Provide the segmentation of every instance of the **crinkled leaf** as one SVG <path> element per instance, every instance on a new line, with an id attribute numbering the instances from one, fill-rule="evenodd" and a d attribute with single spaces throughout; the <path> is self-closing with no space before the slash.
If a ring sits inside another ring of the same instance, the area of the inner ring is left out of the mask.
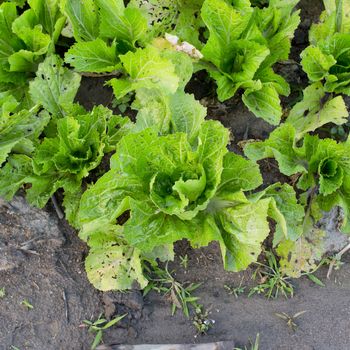
<path id="1" fill-rule="evenodd" d="M 78 211 L 82 194 L 82 190 L 78 188 L 73 187 L 71 192 L 67 186 L 65 189 L 63 203 L 62 202 L 64 209 L 66 221 L 67 220 L 73 227 L 77 227 L 76 218 Z"/>
<path id="2" fill-rule="evenodd" d="M 295 147 L 295 130 L 293 126 L 288 124 L 283 124 L 272 132 L 267 140 L 250 143 L 246 144 L 244 151 L 246 156 L 254 161 L 266 158 L 275 158 L 278 162 L 280 171 L 284 174 L 289 176 L 301 172 L 305 172 L 305 162 L 300 157 Z"/>
<path id="3" fill-rule="evenodd" d="M 100 35 L 105 38 L 120 40 L 128 42 L 134 46 L 135 42 L 143 38 L 148 27 L 146 18 L 140 9 L 128 6 L 126 9 L 122 0 L 97 0 L 100 10 L 100 16 L 101 20 L 100 25 Z"/>
<path id="4" fill-rule="evenodd" d="M 232 52 L 235 48 L 235 42 L 248 25 L 253 10 L 249 8 L 244 9 L 244 11 L 236 10 L 224 0 L 206 0 L 203 5 L 201 12 L 202 18 L 206 25 L 209 31 L 209 39 L 202 51 L 203 55 L 218 67 L 225 71 L 224 67 L 231 61 Z"/>
<path id="5" fill-rule="evenodd" d="M 64 67 L 62 60 L 57 56 L 53 55 L 47 57 L 44 62 L 40 64 L 36 74 L 37 76 L 34 80 L 30 82 L 30 95 L 35 103 L 40 104 L 54 116 L 59 118 L 65 116 L 65 106 L 72 104 L 80 84 L 80 76 Z"/>
<path id="6" fill-rule="evenodd" d="M 119 61 L 117 53 L 116 45 L 114 42 L 111 47 L 107 45 L 106 42 L 100 39 L 94 39 L 96 40 L 85 42 L 79 42 L 72 46 L 68 51 L 65 56 L 65 61 L 73 66 L 77 71 L 84 72 L 110 72 L 118 69 L 119 65 Z"/>
<path id="7" fill-rule="evenodd" d="M 336 64 L 336 61 L 332 55 L 328 55 L 323 53 L 319 47 L 308 46 L 301 54 L 302 59 L 301 63 L 303 67 L 303 70 L 307 73 L 308 77 L 311 81 L 316 81 L 321 80 L 326 77 L 329 73 L 329 69 Z"/>
<path id="8" fill-rule="evenodd" d="M 184 238 L 190 239 L 195 235 L 196 227 L 188 224 L 188 222 L 179 218 L 175 215 L 168 215 L 160 211 L 155 207 L 149 203 L 132 201 L 131 206 L 131 216 L 126 225 L 124 225 L 124 232 L 125 238 L 129 244 L 145 251 L 152 251 L 157 246 L 164 244 L 169 244 Z"/>
<path id="9" fill-rule="evenodd" d="M 52 35 L 55 43 L 63 27 L 65 20 L 59 8 L 60 2 L 59 0 L 28 0 L 29 5 L 35 14 L 38 21 L 44 28 L 46 32 Z"/>
<path id="10" fill-rule="evenodd" d="M 169 101 L 169 105 L 171 116 L 171 125 L 174 132 L 183 132 L 187 134 L 189 142 L 193 142 L 198 135 L 199 131 L 204 120 L 206 115 L 206 108 L 201 105 L 198 101 L 196 101 L 193 95 L 186 94 L 179 92 L 175 94 L 170 96 Z"/>
<path id="11" fill-rule="evenodd" d="M 121 98 L 129 92 L 141 88 L 158 88 L 167 93 L 173 93 L 178 89 L 179 79 L 175 72 L 175 68 L 171 61 L 161 57 L 160 52 L 155 48 L 150 46 L 144 49 L 139 49 L 135 52 L 129 52 L 125 55 L 119 57 L 125 70 L 129 74 L 130 78 L 122 79 L 112 79 L 109 83 L 112 87 L 117 98 Z"/>
<path id="12" fill-rule="evenodd" d="M 307 132 L 314 131 L 325 124 L 329 123 L 333 123 L 337 125 L 342 125 L 347 121 L 348 113 L 343 98 L 339 96 L 327 99 L 325 103 L 323 99 L 327 98 L 323 87 L 321 83 L 316 83 L 311 85 L 304 90 L 304 95 L 303 100 L 295 105 L 290 112 L 286 122 L 292 125 L 296 130 L 296 138 L 299 139 L 303 137 Z"/>
<path id="13" fill-rule="evenodd" d="M 267 219 L 270 203 L 270 199 L 263 199 L 257 202 L 244 204 L 224 210 L 220 217 L 220 222 L 224 231 L 222 234 L 222 242 L 220 242 L 221 250 L 224 261 L 224 266 L 226 270 L 233 271 L 239 271 L 247 268 L 251 263 L 256 261 L 261 252 L 261 245 L 268 235 L 270 231 Z"/>
<path id="14" fill-rule="evenodd" d="M 104 234 L 101 233 L 89 240 L 90 251 L 85 261 L 85 267 L 89 281 L 98 289 L 102 291 L 131 289 L 137 281 L 139 289 L 143 289 L 148 283 L 147 279 L 143 276 L 140 253 L 137 249 L 128 246 L 118 241 L 117 231 L 122 231 L 122 226 L 115 226 Z"/>
<path id="15" fill-rule="evenodd" d="M 242 97 L 244 103 L 248 108 L 252 112 L 257 116 L 265 120 L 269 123 L 273 125 L 278 125 L 282 114 L 282 108 L 280 104 L 279 96 L 277 91 L 273 84 L 265 83 L 260 90 L 255 90 L 247 89 Z"/>
<path id="16" fill-rule="evenodd" d="M 302 225 L 305 214 L 303 205 L 299 204 L 293 187 L 287 184 L 276 183 L 268 187 L 263 191 L 252 196 L 258 198 L 273 198 L 273 199 L 278 210 L 283 216 L 286 226 L 285 228 L 283 223 L 276 222 L 276 227 L 273 241 L 274 245 L 278 244 L 283 238 L 287 236 L 289 240 L 294 241 L 300 237 L 303 231 Z"/>
<path id="17" fill-rule="evenodd" d="M 246 159 L 241 156 L 231 152 L 229 152 L 224 156 L 223 170 L 221 176 L 221 181 L 216 194 L 220 197 L 225 197 L 226 192 L 228 194 L 237 192 L 242 190 L 247 191 L 253 190 L 262 184 L 262 179 L 259 168 L 257 164 L 251 161 Z"/>
<path id="18" fill-rule="evenodd" d="M 15 114 L 5 116 L 4 114 L 0 120 L 0 166 L 5 161 L 8 155 L 14 147 L 25 139 L 31 141 L 38 137 L 50 119 L 46 112 L 38 114 L 36 110 L 23 110 Z"/>

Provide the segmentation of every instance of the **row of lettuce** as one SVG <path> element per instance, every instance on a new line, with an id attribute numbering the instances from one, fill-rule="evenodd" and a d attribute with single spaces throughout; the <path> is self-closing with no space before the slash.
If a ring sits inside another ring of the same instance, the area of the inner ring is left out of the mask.
<path id="1" fill-rule="evenodd" d="M 314 269 L 324 252 L 323 241 L 324 233 L 316 224 L 325 212 L 339 205 L 345 214 L 341 229 L 349 233 L 350 179 L 350 141 L 339 142 L 318 136 L 314 131 L 329 123 L 341 125 L 347 122 L 348 112 L 340 93 L 350 95 L 350 1 L 326 0 L 320 23 L 312 26 L 310 33 L 311 45 L 302 52 L 302 65 L 312 84 L 303 91 L 303 99 L 294 106 L 281 124 L 282 111 L 279 96 L 291 93 L 288 83 L 272 69 L 275 63 L 288 59 L 292 38 L 300 20 L 296 0 L 270 0 L 268 7 L 253 7 L 249 0 L 229 1 L 224 0 L 130 1 L 126 7 L 122 0 L 52 0 L 4 1 L 0 8 L 0 195 L 10 200 L 20 188 L 25 188 L 27 200 L 33 205 L 43 207 L 58 190 L 62 194 L 66 218 L 91 248 L 85 264 L 88 278 L 97 288 L 103 290 L 145 287 L 148 281 L 143 274 L 143 262 L 165 261 L 174 259 L 173 245 L 178 240 L 187 239 L 193 247 L 205 246 L 214 241 L 219 243 L 225 269 L 235 272 L 247 268 L 261 253 L 263 241 L 269 236 L 271 220 L 275 223 L 273 243 L 285 273 L 295 277 Z M 206 119 L 206 110 L 192 95 L 185 92 L 185 87 L 195 72 L 204 68 L 216 82 L 218 98 L 223 101 L 241 92 L 244 104 L 258 117 L 277 127 L 266 140 L 246 143 L 244 157 L 229 151 L 230 133 L 220 122 Z M 136 113 L 135 123 L 103 106 L 96 106 L 89 112 L 75 101 L 82 73 L 105 73 L 118 76 L 107 81 L 119 101 L 125 100 Z M 275 183 L 265 189 L 257 160 L 275 157 L 281 173 L 292 178 L 290 184 Z M 100 164 L 111 155 L 110 170 L 106 172 Z"/>

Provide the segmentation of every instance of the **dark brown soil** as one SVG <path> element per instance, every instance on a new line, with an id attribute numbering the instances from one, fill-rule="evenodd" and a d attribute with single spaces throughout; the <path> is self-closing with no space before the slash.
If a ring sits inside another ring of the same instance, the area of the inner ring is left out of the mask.
<path id="1" fill-rule="evenodd" d="M 129 313 L 119 326 L 105 332 L 104 339 L 106 344 L 119 343 L 135 344 L 150 343 L 183 343 L 234 340 L 237 346 L 244 346 L 259 333 L 261 341 L 260 350 L 307 350 L 346 350 L 350 348 L 350 261 L 349 253 L 343 260 L 347 263 L 338 271 L 334 271 L 330 280 L 326 280 L 327 269 L 323 268 L 316 274 L 327 286 L 319 287 L 306 278 L 293 281 L 296 295 L 291 299 L 281 298 L 270 300 L 258 295 L 247 298 L 247 292 L 237 298 L 228 294 L 223 285 L 244 285 L 253 286 L 252 271 L 248 270 L 239 274 L 228 273 L 223 270 L 219 250 L 216 244 L 194 251 L 181 241 L 177 247 L 178 255 L 189 255 L 188 270 L 183 270 L 178 257 L 169 267 L 175 271 L 176 278 L 183 282 L 199 282 L 203 284 L 195 294 L 200 297 L 200 302 L 209 312 L 209 318 L 216 322 L 206 335 L 197 335 L 191 320 L 187 318 L 179 311 L 172 317 L 169 302 L 161 296 L 153 292 L 143 299 L 139 291 L 124 293 L 101 293 L 95 290 L 86 279 L 83 263 L 87 248 L 77 237 L 76 233 L 63 221 L 58 220 L 56 214 L 50 204 L 45 210 L 30 209 L 21 197 L 17 197 L 11 204 L 0 202 L 0 288 L 4 288 L 6 295 L 0 299 L 0 350 L 82 350 L 89 349 L 93 337 L 82 324 L 84 319 L 96 320 L 102 311 L 108 318 L 118 314 Z M 231 129 L 235 142 L 248 139 L 264 139 L 272 129 L 268 124 L 249 113 L 237 97 L 222 105 L 212 98 L 212 87 L 199 91 L 188 86 L 208 108 L 208 116 L 217 119 Z M 317 17 L 322 8 L 321 1 L 304 1 L 302 3 L 302 23 L 295 40 L 292 56 L 293 62 L 289 65 L 280 65 L 279 70 L 296 89 L 290 98 L 283 101 L 286 108 L 298 98 L 300 89 L 307 81 L 298 64 L 300 51 L 307 45 L 306 30 Z M 111 107 L 112 91 L 103 85 L 104 79 L 85 78 L 77 99 L 88 108 L 100 103 Z M 288 181 L 277 173 L 275 163 L 267 161 L 261 164 L 266 184 L 277 180 Z M 297 319 L 298 328 L 294 331 L 274 313 L 284 312 L 291 316 L 299 311 L 307 311 Z M 27 300 L 34 308 L 29 309 L 22 303 Z M 236 152 L 241 150 L 232 144 Z"/>

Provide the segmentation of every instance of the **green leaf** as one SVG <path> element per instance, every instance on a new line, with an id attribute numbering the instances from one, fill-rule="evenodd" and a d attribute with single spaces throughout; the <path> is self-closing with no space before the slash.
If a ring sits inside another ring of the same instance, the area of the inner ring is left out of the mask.
<path id="1" fill-rule="evenodd" d="M 307 277 L 313 282 L 319 286 L 324 287 L 325 287 L 325 284 L 319 279 L 314 275 L 312 274 L 307 274 Z"/>
<path id="2" fill-rule="evenodd" d="M 327 55 L 322 52 L 319 47 L 308 46 L 301 54 L 302 59 L 301 62 L 303 69 L 307 74 L 309 79 L 312 81 L 317 81 L 321 80 L 326 77 L 329 73 L 330 68 L 336 64 L 336 61 L 332 55 Z"/>
<path id="3" fill-rule="evenodd" d="M 282 113 L 282 109 L 281 107 L 278 93 L 273 85 L 269 83 L 265 83 L 260 90 L 248 89 L 246 90 L 242 97 L 244 103 L 248 108 L 252 112 L 257 116 L 263 119 L 269 123 L 273 125 L 278 125 L 280 121 Z"/>
<path id="4" fill-rule="evenodd" d="M 320 193 L 324 195 L 330 194 L 342 186 L 344 171 L 349 167 L 346 154 L 347 149 L 343 144 L 339 144 L 335 141 L 330 139 L 317 140 L 319 138 L 315 138 L 313 143 L 310 142 L 306 143 L 306 150 L 309 160 L 309 166 L 308 168 L 309 174 L 316 175 L 319 179 L 320 189 Z"/>
<path id="5" fill-rule="evenodd" d="M 26 44 L 26 48 L 36 55 L 36 56 L 46 54 L 48 51 L 51 40 L 50 35 L 44 32 L 42 25 L 38 20 L 33 10 L 30 9 L 26 11 L 13 22 L 12 27 L 13 32 Z"/>
<path id="6" fill-rule="evenodd" d="M 267 140 L 249 143 L 245 146 L 244 151 L 246 156 L 254 161 L 267 158 L 275 158 L 278 163 L 280 171 L 285 175 L 290 176 L 299 172 L 304 173 L 306 170 L 305 165 L 300 153 L 301 151 L 295 147 L 295 134 L 296 132 L 293 126 L 288 124 L 283 124 L 272 132 Z"/>
<path id="7" fill-rule="evenodd" d="M 7 64 L 8 57 L 20 49 L 24 48 L 22 43 L 16 35 L 12 31 L 12 25 L 17 17 L 17 12 L 16 5 L 13 3 L 6 2 L 0 5 L 0 30 L 1 34 L 0 43 L 0 62 L 3 70 Z"/>
<path id="8" fill-rule="evenodd" d="M 30 82 L 30 94 L 34 102 L 41 105 L 55 117 L 58 118 L 65 116 L 65 107 L 72 104 L 80 84 L 81 77 L 64 67 L 62 60 L 57 56 L 53 55 L 47 57 L 44 62 L 40 64 L 36 74 L 37 76 L 34 80 Z"/>
<path id="9" fill-rule="evenodd" d="M 60 32 L 60 31 L 57 27 L 57 22 L 63 22 L 58 24 L 58 26 L 62 29 L 64 22 L 63 16 L 59 9 L 60 1 L 58 0 L 50 0 L 46 1 L 40 0 L 28 0 L 29 5 L 34 12 L 38 21 L 44 28 L 46 32 L 53 36 L 56 31 L 58 31 L 56 39 L 53 41 L 56 41 Z"/>
<path id="10" fill-rule="evenodd" d="M 100 10 L 100 16 L 101 20 L 100 25 L 100 37 L 125 41 L 135 45 L 136 41 L 141 40 L 144 36 L 148 26 L 147 21 L 142 12 L 142 11 L 134 7 L 124 7 L 123 1 L 119 0 L 97 0 Z"/>
<path id="11" fill-rule="evenodd" d="M 223 170 L 221 176 L 221 180 L 220 184 L 218 188 L 218 196 L 223 197 L 227 194 L 234 193 L 242 190 L 245 191 L 249 191 L 254 189 L 260 186 L 263 182 L 258 165 L 251 161 L 246 159 L 241 156 L 231 152 L 229 152 L 224 156 Z"/>
<path id="12" fill-rule="evenodd" d="M 134 130 L 134 125 L 127 117 L 123 117 L 118 115 L 113 115 L 111 111 L 109 110 L 110 115 L 108 115 L 106 108 L 105 112 L 107 123 L 107 131 L 106 138 L 104 142 L 105 146 L 104 152 L 107 153 L 115 150 L 117 145 L 122 138 L 123 137 L 128 134 Z"/>
<path id="13" fill-rule="evenodd" d="M 304 208 L 301 204 L 299 204 L 297 199 L 296 194 L 292 186 L 285 184 L 276 183 L 268 187 L 263 191 L 257 194 L 259 198 L 273 198 L 277 208 L 283 216 L 286 224 L 286 229 L 287 231 L 285 236 L 284 228 L 281 224 L 277 222 L 274 237 L 274 246 L 276 245 L 287 236 L 289 240 L 294 241 L 298 239 L 301 235 L 303 231 L 303 227 L 302 226 L 305 215 Z"/>
<path id="14" fill-rule="evenodd" d="M 220 221 L 224 231 L 222 234 L 222 242 L 220 242 L 221 250 L 224 261 L 224 266 L 226 270 L 233 271 L 238 271 L 246 269 L 251 263 L 256 261 L 261 251 L 261 245 L 268 235 L 270 231 L 267 219 L 270 203 L 270 199 L 263 199 L 254 203 L 242 204 L 232 208 L 226 209 L 220 216 Z"/>
<path id="15" fill-rule="evenodd" d="M 37 66 L 37 62 L 36 61 L 37 57 L 33 52 L 25 50 L 20 50 L 9 57 L 8 61 L 10 65 L 10 70 L 14 72 L 32 72 L 36 71 Z"/>
<path id="16" fill-rule="evenodd" d="M 26 183 L 28 178 L 33 172 L 31 158 L 25 155 L 13 155 L 8 158 L 7 163 L 0 170 L 0 196 L 5 198 L 7 200 L 11 200 L 21 186 Z"/>
<path id="17" fill-rule="evenodd" d="M 0 120 L 0 165 L 4 162 L 11 151 L 18 144 L 26 139 L 32 143 L 40 134 L 50 119 L 46 113 L 37 114 L 37 110 L 24 110 L 12 115 L 3 115 Z M 31 152 L 33 147 L 31 146 Z"/>
<path id="18" fill-rule="evenodd" d="M 111 47 L 107 45 L 104 41 L 100 39 L 95 40 L 86 42 L 79 42 L 73 45 L 68 51 L 65 56 L 65 61 L 73 66 L 77 71 L 82 72 L 111 72 L 119 68 L 119 62 L 116 45 L 114 42 Z"/>
<path id="19" fill-rule="evenodd" d="M 184 238 L 190 239 L 195 235 L 196 227 L 190 225 L 185 221 L 180 219 L 175 215 L 168 215 L 162 212 L 157 211 L 157 208 L 146 202 L 141 202 L 131 201 L 131 216 L 124 228 L 124 233 L 126 241 L 131 245 L 140 249 L 146 252 L 151 251 L 156 247 L 160 245 L 173 243 Z"/>
<path id="20" fill-rule="evenodd" d="M 323 87 L 321 83 L 316 83 L 307 87 L 304 91 L 304 96 L 302 101 L 297 103 L 291 110 L 285 123 L 291 124 L 296 130 L 296 138 L 300 139 L 308 132 L 313 131 L 328 123 L 333 123 L 337 125 L 342 125 L 347 121 L 348 113 L 343 98 L 339 96 L 332 98 L 328 98 L 325 103 L 323 102 L 326 97 L 325 89 Z"/>
<path id="21" fill-rule="evenodd" d="M 171 113 L 169 104 L 170 102 L 170 96 L 157 89 L 140 88 L 137 91 L 135 100 L 132 105 L 134 109 L 138 110 L 135 127 L 135 132 L 141 131 L 148 128 L 157 129 L 160 134 L 165 134 L 169 133 L 171 126 L 170 124 L 171 120 Z"/>
<path id="22" fill-rule="evenodd" d="M 65 190 L 63 203 L 66 220 L 74 227 L 77 227 L 76 217 L 78 212 L 80 202 L 82 194 L 82 191 L 77 190 L 77 188 L 73 187 L 73 189 L 71 193 L 67 187 L 66 186 Z"/>
<path id="23" fill-rule="evenodd" d="M 201 12 L 202 18 L 208 29 L 210 34 L 207 42 L 202 51 L 203 55 L 218 67 L 223 69 L 231 59 L 233 50 L 235 49 L 235 42 L 240 36 L 247 26 L 250 20 L 252 13 L 252 9 L 247 8 L 242 11 L 236 10 L 225 1 L 223 0 L 206 0 L 203 5 Z"/>
<path id="24" fill-rule="evenodd" d="M 183 91 L 190 80 L 194 72 L 193 64 L 192 59 L 189 55 L 183 52 L 167 49 L 160 52 L 161 56 L 166 59 L 170 60 L 173 64 L 175 68 L 175 73 L 179 78 L 179 82 L 178 91 Z"/>
<path id="25" fill-rule="evenodd" d="M 84 0 L 84 2 L 77 0 L 62 0 L 62 8 L 73 28 L 74 36 L 77 41 L 91 41 L 95 39 L 99 36 L 99 22 L 98 9 L 96 1 L 90 0 Z"/>
<path id="26" fill-rule="evenodd" d="M 157 88 L 166 93 L 175 93 L 179 84 L 179 78 L 175 73 L 175 68 L 173 64 L 170 60 L 161 57 L 160 52 L 155 48 L 150 46 L 144 49 L 139 49 L 135 52 L 131 52 L 119 57 L 122 63 L 124 68 L 131 78 L 123 79 L 113 79 L 109 81 L 117 98 L 125 96 L 128 92 L 142 88 L 148 88 L 152 89 Z"/>
<path id="27" fill-rule="evenodd" d="M 193 95 L 185 94 L 182 92 L 178 92 L 173 95 L 171 95 L 169 101 L 169 105 L 171 116 L 171 125 L 174 132 L 182 132 L 187 134 L 188 139 L 190 143 L 194 141 L 197 137 L 202 124 L 204 121 L 206 114 L 206 108 L 201 105 L 198 101 L 196 101 Z"/>
<path id="28" fill-rule="evenodd" d="M 127 210 L 129 209 L 129 198 L 131 195 L 135 198 L 142 200 L 145 200 L 144 190 L 142 182 L 138 178 L 129 176 L 117 176 L 116 172 L 111 170 L 98 179 L 96 183 L 84 192 L 81 200 L 79 212 L 77 217 L 79 225 L 82 229 L 79 234 L 80 238 L 84 240 L 87 240 L 91 233 L 97 228 L 102 227 L 107 224 L 114 223 L 117 218 Z"/>
<path id="29" fill-rule="evenodd" d="M 341 187 L 343 180 L 344 175 L 342 167 L 338 164 L 336 160 L 330 159 L 325 159 L 319 163 L 319 168 L 318 172 L 320 176 L 319 182 L 320 186 L 320 193 L 326 196 L 332 193 Z"/>

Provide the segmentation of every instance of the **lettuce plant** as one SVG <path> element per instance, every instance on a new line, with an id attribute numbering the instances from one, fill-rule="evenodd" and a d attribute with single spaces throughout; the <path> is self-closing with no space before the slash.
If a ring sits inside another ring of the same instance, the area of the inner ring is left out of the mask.
<path id="1" fill-rule="evenodd" d="M 287 59 L 290 51 L 290 41 L 300 20 L 298 11 L 293 12 L 294 7 L 298 1 L 287 1 L 274 0 L 269 2 L 269 6 L 261 9 L 252 7 L 249 0 L 234 2 L 223 0 L 205 0 L 202 9 L 202 18 L 209 31 L 209 38 L 202 51 L 205 59 L 214 65 L 206 67 L 210 75 L 216 80 L 218 97 L 221 102 L 235 95 L 242 88 L 244 92 L 242 98 L 246 106 L 257 116 L 274 125 L 279 123 L 282 112 L 278 95 L 289 95 L 289 87 L 285 80 L 273 71 L 273 66 L 276 62 Z"/>
<path id="2" fill-rule="evenodd" d="M 266 158 L 275 158 L 282 173 L 292 178 L 300 192 L 299 201 L 299 209 L 289 206 L 288 211 L 282 211 L 287 221 L 293 222 L 293 229 L 289 231 L 288 237 L 284 237 L 276 232 L 274 239 L 283 272 L 292 277 L 299 277 L 304 273 L 313 272 L 317 267 L 317 263 L 325 253 L 324 242 L 325 232 L 316 224 L 322 217 L 324 211 L 328 211 L 337 206 L 342 207 L 345 215 L 342 225 L 343 232 L 350 233 L 349 219 L 350 197 L 350 185 L 349 140 L 338 143 L 331 139 L 320 139 L 319 136 L 309 134 L 328 123 L 342 125 L 347 121 L 348 113 L 342 97 L 332 97 L 327 95 L 324 86 L 320 83 L 316 83 L 305 89 L 303 100 L 294 106 L 285 122 L 273 131 L 267 140 L 255 142 L 246 145 L 245 154 L 251 159 L 255 161 Z M 293 219 L 287 215 L 300 213 Z M 300 204 L 303 208 L 300 212 Z"/>
<path id="3" fill-rule="evenodd" d="M 340 1 L 332 0 L 330 1 L 324 1 L 325 10 L 321 15 L 321 22 L 317 24 L 312 25 L 309 36 L 311 45 L 302 52 L 302 65 L 309 78 L 312 82 L 320 81 L 324 82 L 326 92 L 343 93 L 350 96 L 350 17 L 349 19 L 350 3 L 348 0 Z"/>
<path id="4" fill-rule="evenodd" d="M 274 197 L 281 198 L 279 193 L 272 188 L 251 198 L 243 192 L 253 190 L 263 182 L 257 165 L 227 150 L 229 131 L 216 121 L 203 121 L 198 129 L 188 130 L 186 125 L 179 123 L 174 133 L 159 136 L 156 128 L 149 128 L 137 133 L 132 133 L 122 138 L 115 153 L 111 159 L 111 169 L 83 194 L 78 215 L 78 222 L 81 228 L 80 237 L 88 243 L 91 248 L 86 264 L 89 279 L 98 288 L 104 290 L 130 288 L 134 280 L 142 287 L 146 284 L 140 268 L 142 260 L 157 259 L 168 260 L 173 258 L 173 244 L 177 241 L 186 238 L 195 247 L 204 246 L 213 241 L 219 241 L 225 268 L 232 271 L 244 269 L 252 262 L 256 260 L 261 251 L 261 244 L 270 232 L 267 217 L 272 217 L 278 224 L 282 235 L 288 235 L 287 223 Z M 130 260 L 136 261 L 137 268 L 131 270 L 127 268 Z M 284 193 L 285 188 L 280 188 L 278 192 Z"/>
<path id="5" fill-rule="evenodd" d="M 0 195 L 9 200 L 23 184 L 30 184 L 27 194 L 27 198 L 30 203 L 39 207 L 43 207 L 58 188 L 63 188 L 65 196 L 64 204 L 68 220 L 73 224 L 82 188 L 82 180 L 89 175 L 90 171 L 96 168 L 100 163 L 104 154 L 113 151 L 122 136 L 130 131 L 131 124 L 127 118 L 113 115 L 109 109 L 98 105 L 90 112 L 85 111 L 81 106 L 72 104 L 80 82 L 80 77 L 62 66 L 62 61 L 56 56 L 48 56 L 44 62 L 40 64 L 36 77 L 30 84 L 30 93 L 37 106 L 30 110 L 24 110 L 12 115 L 9 102 L 3 105 L 3 112 L 0 125 L 1 134 L 0 138 L 1 164 L 8 160 L 0 170 Z M 40 105 L 46 109 L 38 113 Z M 17 107 L 14 102 L 12 108 Z"/>
<path id="6" fill-rule="evenodd" d="M 163 48 L 161 44 L 160 47 L 148 46 L 143 49 L 138 49 L 134 52 L 128 52 L 127 54 L 120 56 L 122 67 L 123 76 L 111 79 L 108 83 L 112 87 L 117 100 L 125 96 L 135 94 L 135 97 L 131 107 L 137 111 L 135 130 L 140 131 L 149 127 L 156 127 L 161 134 L 166 134 L 172 131 L 177 131 L 179 124 L 184 124 L 189 135 L 193 130 L 197 130 L 200 126 L 205 117 L 206 112 L 199 102 L 195 100 L 193 96 L 184 92 L 185 86 L 192 76 L 193 70 L 193 66 L 191 58 L 184 53 L 175 51 L 168 48 Z"/>
<path id="7" fill-rule="evenodd" d="M 70 30 L 63 32 L 68 36 L 73 36 L 77 42 L 67 51 L 65 58 L 66 62 L 71 64 L 77 71 L 86 72 L 111 72 L 119 69 L 119 55 L 124 54 L 129 51 L 135 50 L 138 44 L 142 44 L 148 41 L 148 26 L 146 17 L 141 10 L 131 4 L 125 7 L 123 0 L 100 0 L 96 1 L 90 0 L 84 2 L 73 0 L 64 0 L 61 5 L 63 11 L 68 18 Z"/>
<path id="8" fill-rule="evenodd" d="M 181 41 L 186 41 L 194 45 L 198 48 L 202 47 L 202 43 L 199 39 L 200 31 L 204 24 L 201 18 L 200 13 L 204 0 L 179 0 L 175 1 L 167 0 L 131 0 L 131 4 L 141 9 L 145 14 L 147 16 L 150 29 L 150 35 L 154 37 L 162 36 L 166 33 L 171 33 L 179 37 Z"/>
<path id="9" fill-rule="evenodd" d="M 30 7 L 19 15 L 15 2 L 5 2 L 0 5 L 0 30 L 1 34 L 0 49 L 0 100 L 4 97 L 11 96 L 15 97 L 18 101 L 22 101 L 21 105 L 25 108 L 30 108 L 32 105 L 29 97 L 26 93 L 28 89 L 28 79 L 32 78 L 37 69 L 39 63 L 44 59 L 46 54 L 50 54 L 54 52 L 57 41 L 65 22 L 65 18 L 59 9 L 59 1 L 30 0 L 27 2 Z"/>

